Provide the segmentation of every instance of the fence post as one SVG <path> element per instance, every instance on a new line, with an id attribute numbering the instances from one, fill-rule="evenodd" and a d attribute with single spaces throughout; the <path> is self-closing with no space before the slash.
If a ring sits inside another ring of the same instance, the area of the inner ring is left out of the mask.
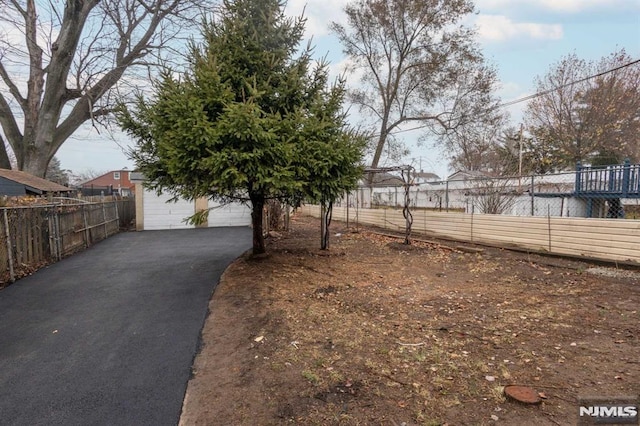
<path id="1" fill-rule="evenodd" d="M 56 260 L 60 260 L 59 248 L 58 241 L 58 235 L 56 225 L 56 213 L 55 208 L 49 208 L 51 209 L 48 215 L 49 239 L 51 256 L 55 258 Z"/>
<path id="2" fill-rule="evenodd" d="M 15 282 L 15 274 L 13 264 L 13 259 L 12 246 L 10 236 L 9 226 L 8 219 L 7 210 L 6 207 L 3 211 L 5 231 L 7 250 L 7 256 L 9 265 L 10 279 L 11 283 Z"/>
<path id="3" fill-rule="evenodd" d="M 82 205 L 81 208 L 82 215 L 83 219 L 85 235 L 85 246 L 88 248 L 90 245 L 90 232 L 88 226 L 88 222 L 86 212 L 86 205 Z"/>
<path id="4" fill-rule="evenodd" d="M 470 234 L 470 239 L 473 244 L 474 239 L 473 230 L 474 220 L 475 204 L 472 204 L 471 215 Z"/>
<path id="5" fill-rule="evenodd" d="M 61 260 L 63 256 L 65 247 L 63 238 L 64 236 L 61 229 L 60 220 L 60 211 L 56 211 L 55 216 L 55 227 L 56 243 L 58 260 Z"/>
<path id="6" fill-rule="evenodd" d="M 630 188 L 630 171 L 631 167 L 629 158 L 626 158 L 624 162 L 623 170 L 622 183 L 622 197 L 620 198 L 627 198 Z"/>
<path id="7" fill-rule="evenodd" d="M 362 191 L 363 190 L 359 191 L 356 190 L 356 203 L 355 207 L 356 207 L 355 213 L 356 213 L 355 217 L 356 227 L 356 232 L 360 231 L 359 230 L 359 214 L 360 202 Z"/>
<path id="8" fill-rule="evenodd" d="M 118 199 L 114 200 L 115 212 L 115 216 L 118 220 L 118 231 L 121 230 L 121 225 L 125 225 L 122 228 L 124 229 L 128 229 L 128 226 L 130 222 L 131 221 L 127 222 L 125 220 L 121 220 L 118 207 L 119 203 Z M 123 208 L 125 204 L 125 201 L 123 201 Z M 125 211 L 127 210 L 126 208 Z"/>
<path id="9" fill-rule="evenodd" d="M 532 175 L 531 178 L 530 195 L 531 193 L 531 216 L 535 216 L 535 184 L 534 180 L 536 175 Z"/>
<path id="10" fill-rule="evenodd" d="M 346 194 L 346 224 L 347 230 L 349 227 L 349 197 L 350 193 L 348 191 Z"/>
<path id="11" fill-rule="evenodd" d="M 447 179 L 446 183 L 445 194 L 445 211 L 448 212 L 449 208 L 449 182 Z"/>
<path id="12" fill-rule="evenodd" d="M 580 161 L 579 160 L 576 164 L 576 173 L 575 184 L 575 188 L 574 192 L 577 194 L 581 192 L 582 172 L 581 174 L 582 168 L 582 166 Z"/>
<path id="13" fill-rule="evenodd" d="M 547 205 L 548 215 L 547 213 L 548 225 L 548 248 L 550 254 L 551 252 L 552 245 L 551 242 L 551 222 L 550 211 L 550 207 L 551 206 Z"/>
<path id="14" fill-rule="evenodd" d="M 54 227 L 52 220 L 52 216 L 50 212 L 48 212 L 47 217 L 48 229 L 49 245 L 50 253 L 52 257 L 57 258 L 56 251 Z"/>
<path id="15" fill-rule="evenodd" d="M 103 201 L 102 206 L 104 229 L 104 238 L 107 239 L 108 237 L 107 219 L 106 212 L 105 201 L 104 203 Z"/>

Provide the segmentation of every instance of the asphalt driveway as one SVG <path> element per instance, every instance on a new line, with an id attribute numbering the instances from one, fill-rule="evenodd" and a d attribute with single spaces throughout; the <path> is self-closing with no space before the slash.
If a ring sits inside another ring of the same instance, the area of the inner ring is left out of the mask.
<path id="1" fill-rule="evenodd" d="M 231 261 L 251 246 L 250 228 L 210 228 L 193 230 L 153 231 L 119 234 L 84 251 L 41 270 L 0 291 L 0 425 L 177 425 L 183 399 L 200 332 L 206 315 L 208 301 L 222 272 Z"/>

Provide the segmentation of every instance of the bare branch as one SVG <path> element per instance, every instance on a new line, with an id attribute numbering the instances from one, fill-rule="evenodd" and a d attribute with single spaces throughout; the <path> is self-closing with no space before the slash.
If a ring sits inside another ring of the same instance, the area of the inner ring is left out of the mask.
<path id="1" fill-rule="evenodd" d="M 11 79 L 7 71 L 2 62 L 0 62 L 0 76 L 9 89 L 9 91 L 13 97 L 19 104 L 22 107 L 23 111 L 26 110 L 26 99 L 21 95 L 19 90 L 17 86 Z"/>
<path id="2" fill-rule="evenodd" d="M 346 54 L 350 56 L 357 67 L 365 71 L 362 83 L 365 87 L 353 98 L 363 110 L 373 113 L 379 120 L 379 131 L 372 166 L 377 166 L 384 146 L 394 130 L 406 122 L 430 122 L 424 129 L 433 129 L 435 124 L 445 131 L 454 128 L 473 115 L 471 111 L 478 110 L 478 104 L 486 103 L 492 99 L 486 94 L 491 91 L 496 80 L 495 72 L 478 74 L 486 81 L 464 81 L 463 76 L 467 73 L 472 74 L 484 64 L 473 39 L 476 34 L 471 30 L 458 26 L 458 22 L 467 14 L 473 11 L 472 2 L 464 0 L 455 2 L 440 0 L 421 2 L 406 0 L 355 0 L 344 9 L 347 15 L 349 28 L 333 23 L 332 28 L 342 43 Z"/>
<path id="3" fill-rule="evenodd" d="M 135 67 L 144 67 L 146 72 L 163 64 L 162 50 L 180 51 L 192 25 L 180 25 L 186 22 L 193 23 L 200 14 L 201 7 L 215 0 L 96 0 L 57 2 L 50 0 L 39 2 L 35 0 L 0 0 L 3 10 L 0 21 L 11 26 L 12 34 L 23 34 L 23 41 L 17 44 L 8 38 L 0 39 L 0 80 L 16 103 L 3 98 L 3 132 L 16 154 L 19 166 L 32 173 L 42 175 L 45 166 L 65 140 L 84 123 L 91 120 L 94 125 L 100 118 L 106 118 L 117 100 L 117 85 L 148 83 L 148 78 L 136 75 Z M 20 135 L 13 115 L 23 115 L 24 134 Z M 18 76 L 29 74 L 26 84 Z"/>

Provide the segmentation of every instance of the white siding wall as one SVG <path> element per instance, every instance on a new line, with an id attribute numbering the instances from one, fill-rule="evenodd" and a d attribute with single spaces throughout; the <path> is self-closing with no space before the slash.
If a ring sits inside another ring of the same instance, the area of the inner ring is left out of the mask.
<path id="1" fill-rule="evenodd" d="M 195 203 L 181 200 L 176 203 L 171 202 L 167 203 L 171 196 L 164 194 L 158 195 L 153 191 L 144 190 L 143 196 L 144 230 L 182 229 L 192 228 L 195 226 L 184 223 L 184 219 L 194 214 L 195 210 Z"/>
<path id="2" fill-rule="evenodd" d="M 142 203 L 142 212 L 138 208 L 135 212 L 144 218 L 139 223 L 138 230 L 146 230 L 186 229 L 195 227 L 185 223 L 185 219 L 193 215 L 196 211 L 196 205 L 198 209 L 211 208 L 206 226 L 211 227 L 248 226 L 251 222 L 251 211 L 247 206 L 237 203 L 231 203 L 223 206 L 219 203 L 202 199 L 197 202 L 180 200 L 176 203 L 166 202 L 172 197 L 167 194 L 156 195 L 155 191 L 148 191 L 139 185 L 138 193 L 142 192 L 142 197 L 137 198 L 136 203 Z"/>
<path id="3" fill-rule="evenodd" d="M 209 211 L 208 226 L 212 227 L 243 226 L 249 226 L 251 222 L 251 210 L 247 206 L 237 203 L 233 203 L 222 206 L 218 202 L 208 201 L 208 207 L 213 209 Z"/>

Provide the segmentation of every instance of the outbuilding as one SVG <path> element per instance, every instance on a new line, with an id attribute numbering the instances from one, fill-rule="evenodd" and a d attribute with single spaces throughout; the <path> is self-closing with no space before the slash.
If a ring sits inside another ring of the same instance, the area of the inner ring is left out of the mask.
<path id="1" fill-rule="evenodd" d="M 23 171 L 18 170 L 0 169 L 0 195 L 7 196 L 24 196 L 63 195 L 67 195 L 74 192 L 74 190 L 65 186 L 30 174 Z"/>
<path id="2" fill-rule="evenodd" d="M 175 202 L 169 200 L 173 197 L 165 193 L 158 194 L 154 191 L 144 188 L 144 177 L 141 173 L 131 172 L 131 181 L 135 184 L 136 226 L 137 231 L 149 230 L 186 229 L 196 227 L 186 222 L 187 218 L 202 210 L 210 209 L 207 222 L 198 227 L 206 227 L 248 226 L 251 222 L 251 211 L 249 207 L 243 204 L 234 202 L 225 205 L 203 198 L 194 201 L 190 201 L 181 199 Z"/>

